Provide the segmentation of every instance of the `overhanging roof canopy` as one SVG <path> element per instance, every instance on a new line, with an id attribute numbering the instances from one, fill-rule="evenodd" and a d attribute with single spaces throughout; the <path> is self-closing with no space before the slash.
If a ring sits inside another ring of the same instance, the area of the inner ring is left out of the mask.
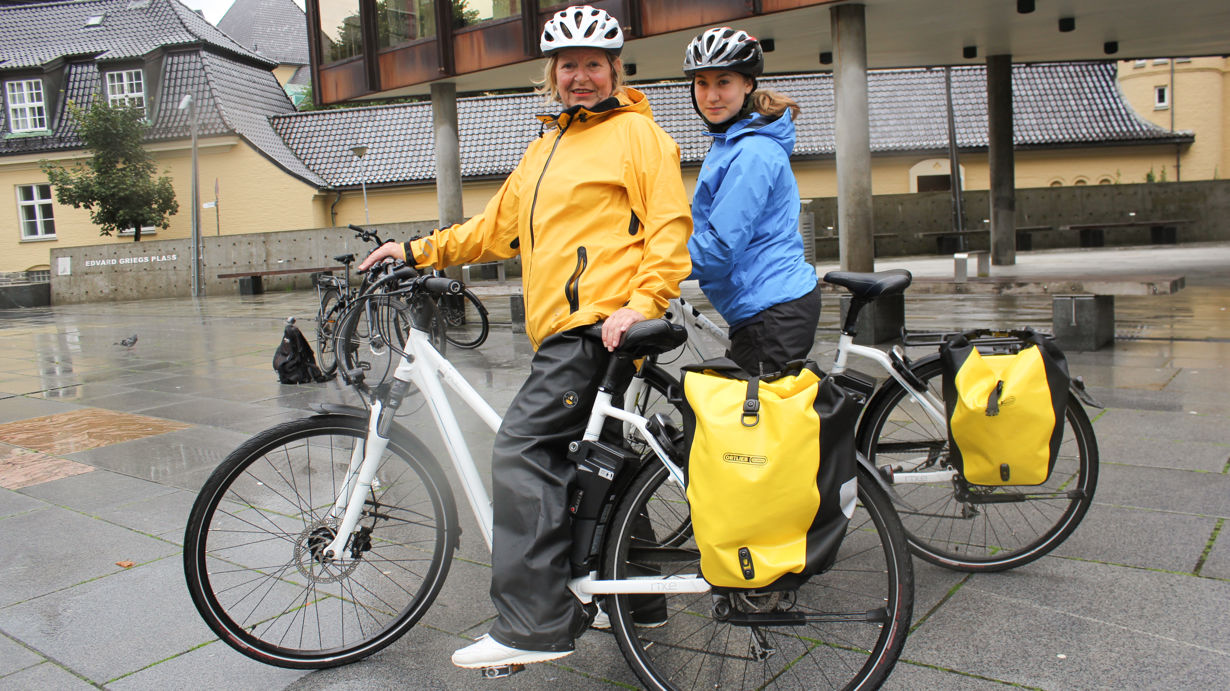
<path id="1" fill-rule="evenodd" d="M 1014 63 L 1230 54 L 1230 3 L 1225 0 L 954 0 L 863 0 L 857 3 L 838 0 L 607 0 L 590 2 L 619 16 L 629 33 L 623 61 L 636 65 L 635 81 L 679 78 L 681 58 L 685 43 L 703 27 L 730 23 L 763 39 L 773 39 L 774 49 L 765 59 L 770 72 L 789 73 L 824 70 L 820 54 L 834 51 L 829 9 L 842 4 L 865 5 L 869 68 L 979 64 L 989 55 L 1010 54 Z M 476 92 L 527 86 L 539 68 L 533 52 L 542 18 L 559 5 L 545 1 L 523 0 L 521 15 L 456 32 L 447 48 L 454 70 L 435 65 L 433 69 L 400 69 L 400 81 L 388 78 L 398 60 L 394 52 L 385 52 L 366 69 L 347 69 L 351 88 L 335 89 L 324 83 L 325 100 L 333 101 L 429 93 L 431 81 L 454 81 L 459 92 Z M 423 68 L 422 41 L 412 66 Z M 1020 5 L 1033 5 L 1031 13 L 1018 12 Z M 338 68 L 325 66 L 324 73 Z"/>

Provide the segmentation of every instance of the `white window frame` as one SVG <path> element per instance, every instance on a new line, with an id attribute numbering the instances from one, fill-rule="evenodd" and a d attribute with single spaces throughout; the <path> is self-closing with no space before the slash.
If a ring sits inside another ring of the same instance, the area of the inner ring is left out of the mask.
<path id="1" fill-rule="evenodd" d="M 1154 110 L 1164 110 L 1170 108 L 1170 89 L 1169 85 L 1158 85 L 1154 87 Z"/>
<path id="2" fill-rule="evenodd" d="M 50 183 L 35 183 L 26 185 L 17 185 L 16 190 L 20 236 L 21 241 L 56 239 L 52 193 Z M 31 200 L 23 199 L 23 189 L 32 189 Z M 34 233 L 29 233 L 28 229 L 32 224 Z M 41 195 L 45 190 L 46 196 Z"/>
<path id="3" fill-rule="evenodd" d="M 10 129 L 12 133 L 43 131 L 47 129 L 46 107 L 42 80 L 37 79 L 15 80 L 6 82 L 6 99 Z"/>
<path id="4" fill-rule="evenodd" d="M 146 111 L 143 73 L 141 69 L 115 71 L 106 73 L 106 88 L 108 101 L 111 106 L 124 106 L 138 109 L 143 116 Z"/>

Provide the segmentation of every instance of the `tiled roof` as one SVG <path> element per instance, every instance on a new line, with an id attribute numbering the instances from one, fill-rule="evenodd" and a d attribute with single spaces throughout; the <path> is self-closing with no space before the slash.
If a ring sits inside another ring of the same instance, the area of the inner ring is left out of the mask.
<path id="1" fill-rule="evenodd" d="M 244 52 L 245 60 L 230 50 L 216 51 L 217 45 L 195 41 L 195 45 L 169 50 L 162 58 L 156 94 L 147 94 L 148 120 L 147 141 L 183 140 L 190 135 L 190 119 L 188 113 L 177 108 L 184 94 L 195 97 L 199 137 L 237 134 L 280 167 L 312 185 L 324 188 L 326 181 L 303 164 L 273 130 L 268 117 L 296 110 L 270 70 L 273 63 Z M 0 155 L 42 152 L 80 148 L 81 144 L 66 108 L 68 101 L 87 109 L 101 93 L 100 67 L 97 63 L 78 55 L 64 67 L 64 97 L 52 101 L 56 112 L 48 112 L 50 135 L 0 138 Z M 150 10 L 161 6 L 175 13 L 182 10 L 228 42 L 224 36 L 175 0 L 151 0 Z M 73 53 L 57 55 L 56 45 L 40 46 L 27 41 L 27 53 L 56 57 Z M 116 36 L 116 46 L 105 50 L 107 55 L 123 56 L 132 44 L 123 36 Z M 105 5 L 118 3 L 94 0 L 85 2 L 38 6 L 47 10 L 64 8 L 70 5 Z M 156 42 L 142 39 L 150 51 L 157 47 Z M 4 116 L 0 113 L 0 132 L 4 129 Z M 0 23 L 9 16 L 0 10 Z M 142 31 L 129 27 L 134 36 Z M 124 0 L 136 4 L 144 0 Z"/>
<path id="2" fill-rule="evenodd" d="M 292 0 L 236 0 L 218 23 L 218 28 L 229 36 L 249 49 L 281 64 L 305 65 L 309 64 L 308 37 L 305 12 Z"/>
<path id="3" fill-rule="evenodd" d="M 138 58 L 162 47 L 203 44 L 241 60 L 271 68 L 274 63 L 258 56 L 224 34 L 177 0 L 76 0 L 78 1 L 0 7 L 0 71 L 38 67 L 65 56 L 91 56 L 98 60 L 118 60 Z M 97 26 L 86 26 L 91 17 L 102 17 Z"/>
<path id="4" fill-rule="evenodd" d="M 333 186 L 358 185 L 363 174 L 368 184 L 425 182 L 434 179 L 434 151 L 430 102 L 301 113 L 272 117 L 273 128 L 302 161 Z M 1014 136 L 1018 148 L 1192 141 L 1191 133 L 1171 133 L 1141 119 L 1121 97 L 1113 63 L 1057 63 L 1013 66 Z M 868 78 L 872 152 L 942 152 L 948 148 L 943 70 L 937 69 L 872 70 Z M 512 171 L 528 143 L 540 132 L 534 115 L 548 110 L 539 97 L 528 94 L 467 98 L 457 101 L 462 176 L 500 176 Z M 830 73 L 761 78 L 760 85 L 792 96 L 803 106 L 794 153 L 795 158 L 827 158 L 835 154 L 833 83 Z M 638 86 L 650 101 L 657 122 L 679 143 L 685 165 L 701 162 L 710 144 L 692 107 L 686 83 L 673 82 Z M 987 147 L 985 67 L 953 67 L 953 94 L 958 146 L 967 151 Z M 356 142 L 369 146 L 361 167 L 348 148 Z"/>

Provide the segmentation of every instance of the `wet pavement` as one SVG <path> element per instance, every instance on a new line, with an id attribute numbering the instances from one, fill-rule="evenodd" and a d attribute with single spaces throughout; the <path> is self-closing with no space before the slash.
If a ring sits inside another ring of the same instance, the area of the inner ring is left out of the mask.
<path id="1" fill-rule="evenodd" d="M 467 511 L 461 513 L 465 535 L 443 593 L 422 622 L 389 648 L 358 664 L 308 673 L 263 666 L 219 643 L 195 613 L 184 586 L 181 562 L 183 528 L 195 492 L 215 465 L 249 436 L 279 422 L 305 415 L 316 403 L 358 401 L 341 383 L 280 386 L 270 364 L 286 316 L 296 316 L 310 334 L 316 295 L 299 292 L 246 296 L 234 295 L 0 311 L 0 674 L 0 689 L 418 688 L 597 689 L 637 687 L 610 634 L 590 631 L 579 642 L 576 655 L 489 683 L 448 663 L 449 652 L 485 631 L 493 611 L 486 596 L 490 564 Z M 915 561 L 917 593 L 913 631 L 886 689 L 1224 688 L 1230 673 L 1230 542 L 1225 527 L 1230 501 L 1230 244 L 1022 253 L 1015 268 L 995 267 L 994 274 L 1180 273 L 1187 287 L 1173 296 L 1116 297 L 1116 343 L 1097 352 L 1069 353 L 1069 363 L 1107 408 L 1094 412 L 1102 464 L 1095 504 L 1074 535 L 1050 555 L 1008 574 L 956 574 Z M 510 328 L 509 285 L 476 284 L 494 318 L 491 339 L 477 351 L 450 351 L 454 363 L 501 411 L 522 379 L 530 353 L 525 336 Z M 1050 298 L 1043 296 L 906 296 L 906 324 L 919 330 L 1028 325 L 1050 331 Z M 950 257 L 883 260 L 878 267 L 905 266 L 923 277 L 952 275 Z M 826 294 L 816 360 L 827 363 L 836 338 L 837 300 Z M 488 455 L 491 435 L 471 420 L 476 458 Z M 421 426 L 424 413 L 408 403 L 403 424 Z M 684 293 L 707 307 L 692 283 Z"/>

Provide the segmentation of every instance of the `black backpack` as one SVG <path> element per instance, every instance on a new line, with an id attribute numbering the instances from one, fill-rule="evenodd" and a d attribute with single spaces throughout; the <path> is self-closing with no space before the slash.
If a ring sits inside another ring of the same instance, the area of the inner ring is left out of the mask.
<path id="1" fill-rule="evenodd" d="M 316 363 L 313 351 L 304 336 L 294 324 L 294 317 L 287 320 L 282 340 L 273 357 L 273 367 L 279 378 L 281 384 L 296 384 L 327 381 L 328 377 L 323 374 Z"/>

